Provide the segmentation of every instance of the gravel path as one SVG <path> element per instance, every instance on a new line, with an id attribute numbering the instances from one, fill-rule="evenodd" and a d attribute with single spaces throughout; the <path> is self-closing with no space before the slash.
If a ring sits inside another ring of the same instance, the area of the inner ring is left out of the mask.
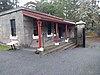
<path id="1" fill-rule="evenodd" d="M 89 37 L 91 38 L 86 38 L 86 47 L 89 48 L 100 48 L 100 38 L 96 37 Z"/>
<path id="2" fill-rule="evenodd" d="M 37 55 L 31 51 L 22 50 L 14 51 L 1 51 L 0 54 L 0 75 L 100 75 L 100 49 L 98 48 L 99 49 L 83 48 L 75 48 L 77 49 L 63 51 L 57 52 L 52 53 L 47 55 Z"/>
<path id="3" fill-rule="evenodd" d="M 94 42 L 90 43 L 87 43 L 86 47 L 89 48 L 100 48 L 100 42 Z"/>

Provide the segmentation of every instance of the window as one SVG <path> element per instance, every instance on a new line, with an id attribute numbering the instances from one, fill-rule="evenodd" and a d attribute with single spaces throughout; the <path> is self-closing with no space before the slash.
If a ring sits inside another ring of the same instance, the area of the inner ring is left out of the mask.
<path id="1" fill-rule="evenodd" d="M 16 36 L 16 28 L 15 19 L 11 19 L 10 21 L 11 27 L 11 32 L 12 36 Z"/>
<path id="2" fill-rule="evenodd" d="M 56 25 L 54 25 L 54 34 L 56 34 Z"/>
<path id="3" fill-rule="evenodd" d="M 34 36 L 38 36 L 38 27 L 36 21 L 34 24 Z"/>
<path id="4" fill-rule="evenodd" d="M 49 24 L 48 22 L 48 35 L 51 35 L 51 27 L 52 27 L 50 22 Z"/>

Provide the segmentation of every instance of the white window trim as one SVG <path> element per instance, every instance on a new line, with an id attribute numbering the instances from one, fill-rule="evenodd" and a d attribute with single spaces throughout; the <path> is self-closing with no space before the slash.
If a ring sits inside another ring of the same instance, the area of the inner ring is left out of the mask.
<path id="1" fill-rule="evenodd" d="M 52 37 L 53 35 L 53 34 L 52 32 L 49 36 L 47 33 L 47 37 Z"/>
<path id="2" fill-rule="evenodd" d="M 32 36 L 33 39 L 38 39 L 38 36 L 34 36 L 34 33 Z"/>
<path id="3" fill-rule="evenodd" d="M 17 38 L 19 37 L 10 35 L 10 39 L 15 39 L 13 40 L 19 39 Z"/>
<path id="4" fill-rule="evenodd" d="M 33 33 L 32 38 L 34 39 L 38 39 L 38 35 L 36 36 L 35 37 Z M 41 36 L 42 38 L 42 35 Z"/>

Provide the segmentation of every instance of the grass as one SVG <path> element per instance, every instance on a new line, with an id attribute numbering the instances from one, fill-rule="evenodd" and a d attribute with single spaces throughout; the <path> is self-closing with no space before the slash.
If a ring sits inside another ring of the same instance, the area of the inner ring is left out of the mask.
<path id="1" fill-rule="evenodd" d="M 10 49 L 9 47 L 2 45 L 0 45 L 0 51 L 6 51 Z"/>

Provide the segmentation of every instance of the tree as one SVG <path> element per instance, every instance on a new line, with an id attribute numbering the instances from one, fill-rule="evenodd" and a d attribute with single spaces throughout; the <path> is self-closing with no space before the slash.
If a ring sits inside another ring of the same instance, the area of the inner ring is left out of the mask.
<path id="1" fill-rule="evenodd" d="M 37 1 L 36 8 L 36 10 L 42 12 L 47 13 L 53 15 L 55 10 L 55 9 L 54 5 L 50 2 L 51 3 L 47 2 L 41 2 Z"/>
<path id="2" fill-rule="evenodd" d="M 13 7 L 15 8 L 19 7 L 18 3 L 20 2 L 17 0 L 11 0 Z"/>
<path id="3" fill-rule="evenodd" d="M 85 21 L 87 25 L 86 26 L 87 31 L 92 32 L 90 31 L 94 32 L 97 32 L 98 34 L 98 30 L 100 33 L 99 29 L 100 31 L 100 22 L 99 11 L 98 13 L 99 8 L 97 3 L 96 0 L 92 0 L 90 1 L 84 1 L 84 2 L 80 4 L 80 6 L 75 13 L 77 15 L 75 15 L 77 20 L 81 20 Z"/>
<path id="4" fill-rule="evenodd" d="M 78 0 L 66 0 L 62 3 L 64 3 L 64 8 L 65 18 L 68 19 L 75 20 L 74 16 L 75 14 L 73 13 L 77 10 L 75 9 L 78 9 L 79 4 L 78 6 Z"/>
<path id="5" fill-rule="evenodd" d="M 31 1 L 29 2 L 28 2 L 25 4 L 23 5 L 27 8 L 31 8 L 30 9 L 36 10 L 36 3 Z"/>
<path id="6" fill-rule="evenodd" d="M 13 5 L 11 1 L 9 0 L 0 0 L 0 12 L 14 8 L 13 7 Z"/>
<path id="7" fill-rule="evenodd" d="M 65 18 L 64 11 L 64 2 L 61 0 L 62 1 L 59 0 L 57 1 L 54 3 L 53 3 L 55 6 L 55 10 L 53 15 L 57 16 L 58 17 Z"/>
<path id="8" fill-rule="evenodd" d="M 72 19 L 73 20 L 74 19 L 73 16 L 74 11 L 76 10 L 78 6 L 77 2 L 79 1 L 77 0 L 50 0 L 48 3 L 48 0 L 42 0 L 39 2 L 38 0 L 37 3 L 36 10 L 39 11 L 43 12 L 56 16 L 66 19 Z"/>
<path id="9" fill-rule="evenodd" d="M 0 12 L 8 10 L 13 8 L 17 8 L 18 6 L 18 0 L 0 0 Z"/>

